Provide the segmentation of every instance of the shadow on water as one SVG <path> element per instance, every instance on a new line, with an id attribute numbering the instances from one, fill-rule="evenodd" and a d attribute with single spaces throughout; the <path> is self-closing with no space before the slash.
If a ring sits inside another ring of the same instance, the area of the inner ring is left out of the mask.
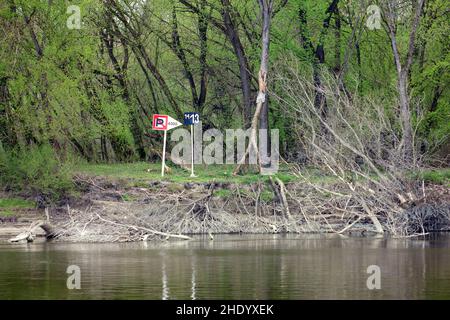
<path id="1" fill-rule="evenodd" d="M 450 299 L 450 234 L 439 234 L 427 238 L 405 239 L 348 237 L 317 235 L 244 235 L 216 236 L 214 242 L 200 236 L 192 241 L 156 243 L 102 244 L 74 244 L 48 243 L 21 245 L 0 245 L 0 299 L 7 299 Z M 78 265 L 81 270 L 81 290 L 68 290 L 66 284 L 68 275 L 65 271 L 69 265 Z M 368 290 L 366 283 L 369 275 L 366 270 L 372 264 L 381 268 L 381 290 Z"/>

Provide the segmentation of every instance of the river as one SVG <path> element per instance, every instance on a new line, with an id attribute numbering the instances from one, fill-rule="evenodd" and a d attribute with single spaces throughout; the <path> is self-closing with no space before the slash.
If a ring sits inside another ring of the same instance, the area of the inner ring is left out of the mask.
<path id="1" fill-rule="evenodd" d="M 334 235 L 231 235 L 217 236 L 212 242 L 204 236 L 191 241 L 155 243 L 94 244 L 38 243 L 18 245 L 0 244 L 0 299 L 450 299 L 450 234 L 436 234 L 424 239 L 402 239 L 359 237 L 342 237 Z M 69 276 L 66 272 L 69 265 L 75 265 L 80 267 L 81 289 L 68 290 L 66 283 Z M 366 268 L 373 265 L 378 266 L 380 271 L 380 289 L 368 290 L 367 280 L 371 275 Z"/>

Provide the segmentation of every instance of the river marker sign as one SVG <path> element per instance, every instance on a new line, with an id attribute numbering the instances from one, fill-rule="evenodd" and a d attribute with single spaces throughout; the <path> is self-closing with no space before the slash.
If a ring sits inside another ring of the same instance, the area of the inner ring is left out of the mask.
<path id="1" fill-rule="evenodd" d="M 193 112 L 187 112 L 185 113 L 184 114 L 184 125 L 194 125 L 199 123 L 200 122 L 200 118 L 199 113 Z"/>
<path id="2" fill-rule="evenodd" d="M 180 122 L 167 115 L 154 114 L 153 116 L 152 123 L 152 129 L 155 130 L 160 131 L 164 131 L 163 151 L 162 156 L 162 165 L 161 176 L 164 176 L 165 162 L 166 147 L 167 135 L 167 131 L 175 128 L 182 125 Z"/>
<path id="3" fill-rule="evenodd" d="M 184 125 L 190 125 L 191 129 L 191 177 L 197 177 L 194 173 L 194 137 L 193 126 L 200 123 L 200 117 L 199 113 L 193 112 L 188 112 L 184 113 Z"/>

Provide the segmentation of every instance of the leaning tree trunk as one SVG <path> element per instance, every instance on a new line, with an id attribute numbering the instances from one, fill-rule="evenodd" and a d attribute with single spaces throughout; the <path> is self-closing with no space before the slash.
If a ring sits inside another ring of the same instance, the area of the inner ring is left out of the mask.
<path id="1" fill-rule="evenodd" d="M 256 109 L 251 122 L 251 133 L 248 147 L 243 157 L 239 162 L 233 173 L 234 175 L 240 172 L 242 165 L 245 164 L 245 160 L 249 155 L 251 151 L 255 152 L 259 167 L 259 171 L 262 171 L 257 139 L 258 125 L 260 115 L 267 98 L 267 80 L 269 56 L 270 34 L 270 28 L 273 0 L 259 0 L 262 16 L 262 48 L 260 68 L 258 75 L 259 90 L 256 102 Z"/>

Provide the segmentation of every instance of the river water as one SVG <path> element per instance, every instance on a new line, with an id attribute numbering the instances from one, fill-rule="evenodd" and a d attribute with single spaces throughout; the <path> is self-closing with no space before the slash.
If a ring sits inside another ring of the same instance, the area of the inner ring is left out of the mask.
<path id="1" fill-rule="evenodd" d="M 156 243 L 98 244 L 79 244 L 39 243 L 18 245 L 0 244 L 0 299 L 450 299 L 450 234 L 441 234 L 422 239 L 400 239 L 312 235 L 292 236 L 274 235 L 218 236 L 212 241 L 206 238 L 198 238 L 192 241 Z M 69 265 L 75 265 L 80 267 L 81 289 L 68 290 L 66 282 L 69 276 L 66 272 Z M 372 274 L 367 273 L 367 268 L 373 264 L 380 268 L 380 289 L 368 290 L 367 281 Z"/>

